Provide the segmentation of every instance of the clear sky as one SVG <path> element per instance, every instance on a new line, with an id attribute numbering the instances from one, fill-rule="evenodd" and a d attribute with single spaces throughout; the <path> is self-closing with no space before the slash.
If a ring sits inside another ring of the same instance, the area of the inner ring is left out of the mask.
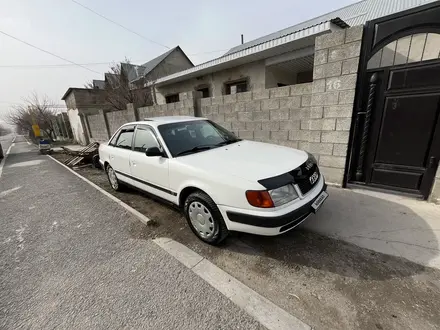
<path id="1" fill-rule="evenodd" d="M 150 1 L 146 0 L 76 0 L 86 6 L 146 37 L 169 47 L 180 45 L 195 65 L 221 55 L 230 48 L 240 43 L 240 34 L 244 34 L 245 42 L 257 38 L 355 2 L 357 0 L 310 0 L 306 1 L 292 0 L 265 1 L 231 0 L 216 1 L 186 0 Z M 107 21 L 69 0 L 0 0 L 0 30 L 77 63 L 95 63 L 120 61 L 127 57 L 135 64 L 141 64 L 165 52 L 167 48 L 150 42 Z M 12 103 L 21 102 L 22 98 L 33 92 L 47 95 L 57 103 L 64 104 L 60 99 L 68 87 L 83 87 L 84 83 L 93 79 L 102 79 L 104 72 L 108 70 L 109 64 L 86 65 L 100 75 L 76 66 L 47 66 L 68 63 L 0 34 L 0 117 L 9 111 Z"/>

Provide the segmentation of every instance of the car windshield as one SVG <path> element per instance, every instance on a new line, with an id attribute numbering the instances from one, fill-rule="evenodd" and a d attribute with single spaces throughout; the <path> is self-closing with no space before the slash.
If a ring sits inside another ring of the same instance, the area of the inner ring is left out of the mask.
<path id="1" fill-rule="evenodd" d="M 180 156 L 211 149 L 240 141 L 235 135 L 222 127 L 208 120 L 197 120 L 195 121 L 190 121 L 167 124 L 160 125 L 158 128 L 169 150 L 173 157 Z"/>

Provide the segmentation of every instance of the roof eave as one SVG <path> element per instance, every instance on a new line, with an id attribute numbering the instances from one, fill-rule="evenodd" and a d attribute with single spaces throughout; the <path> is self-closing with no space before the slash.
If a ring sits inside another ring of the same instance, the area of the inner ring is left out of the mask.
<path id="1" fill-rule="evenodd" d="M 337 23 L 330 20 L 280 37 L 272 40 L 267 41 L 262 43 L 215 59 L 186 70 L 167 76 L 158 79 L 154 82 L 147 83 L 147 87 L 152 85 L 161 86 L 176 82 L 183 80 L 189 79 L 194 76 L 202 75 L 208 71 L 214 72 L 222 69 L 227 63 L 231 65 L 231 67 L 242 64 L 242 62 L 250 62 L 255 61 L 257 55 L 269 50 L 281 46 L 307 38 L 320 35 L 336 29 L 341 29 L 341 20 L 339 19 Z"/>

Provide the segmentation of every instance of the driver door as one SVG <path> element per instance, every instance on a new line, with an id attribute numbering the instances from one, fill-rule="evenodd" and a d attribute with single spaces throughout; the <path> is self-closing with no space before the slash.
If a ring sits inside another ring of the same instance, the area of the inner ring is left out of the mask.
<path id="1" fill-rule="evenodd" d="M 133 185 L 145 191 L 170 201 L 175 202 L 177 194 L 169 190 L 169 159 L 165 152 L 163 156 L 154 156 L 150 157 L 146 155 L 146 149 L 153 147 L 157 147 L 161 150 L 164 150 L 156 138 L 156 134 L 152 128 L 146 125 L 138 125 L 136 127 L 133 145 L 133 150 L 130 155 L 130 164 L 131 176 L 133 181 Z"/>

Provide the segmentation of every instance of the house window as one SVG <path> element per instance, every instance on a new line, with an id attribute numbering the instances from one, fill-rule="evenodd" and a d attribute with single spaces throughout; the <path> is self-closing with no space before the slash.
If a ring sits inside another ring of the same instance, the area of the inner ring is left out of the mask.
<path id="1" fill-rule="evenodd" d="M 170 95 L 169 95 L 165 97 L 167 105 L 169 103 L 171 103 L 179 102 L 179 94 L 172 94 Z"/>
<path id="2" fill-rule="evenodd" d="M 207 87 L 203 88 L 197 89 L 198 92 L 202 92 L 202 98 L 206 98 L 210 97 L 209 89 L 210 88 Z"/>
<path id="3" fill-rule="evenodd" d="M 304 72 L 299 72 L 297 75 L 297 84 L 308 83 L 313 81 L 313 71 L 306 71 Z"/>
<path id="4" fill-rule="evenodd" d="M 248 85 L 247 80 L 239 80 L 241 81 L 237 81 L 225 84 L 225 94 L 233 94 L 245 92 L 248 90 Z"/>

